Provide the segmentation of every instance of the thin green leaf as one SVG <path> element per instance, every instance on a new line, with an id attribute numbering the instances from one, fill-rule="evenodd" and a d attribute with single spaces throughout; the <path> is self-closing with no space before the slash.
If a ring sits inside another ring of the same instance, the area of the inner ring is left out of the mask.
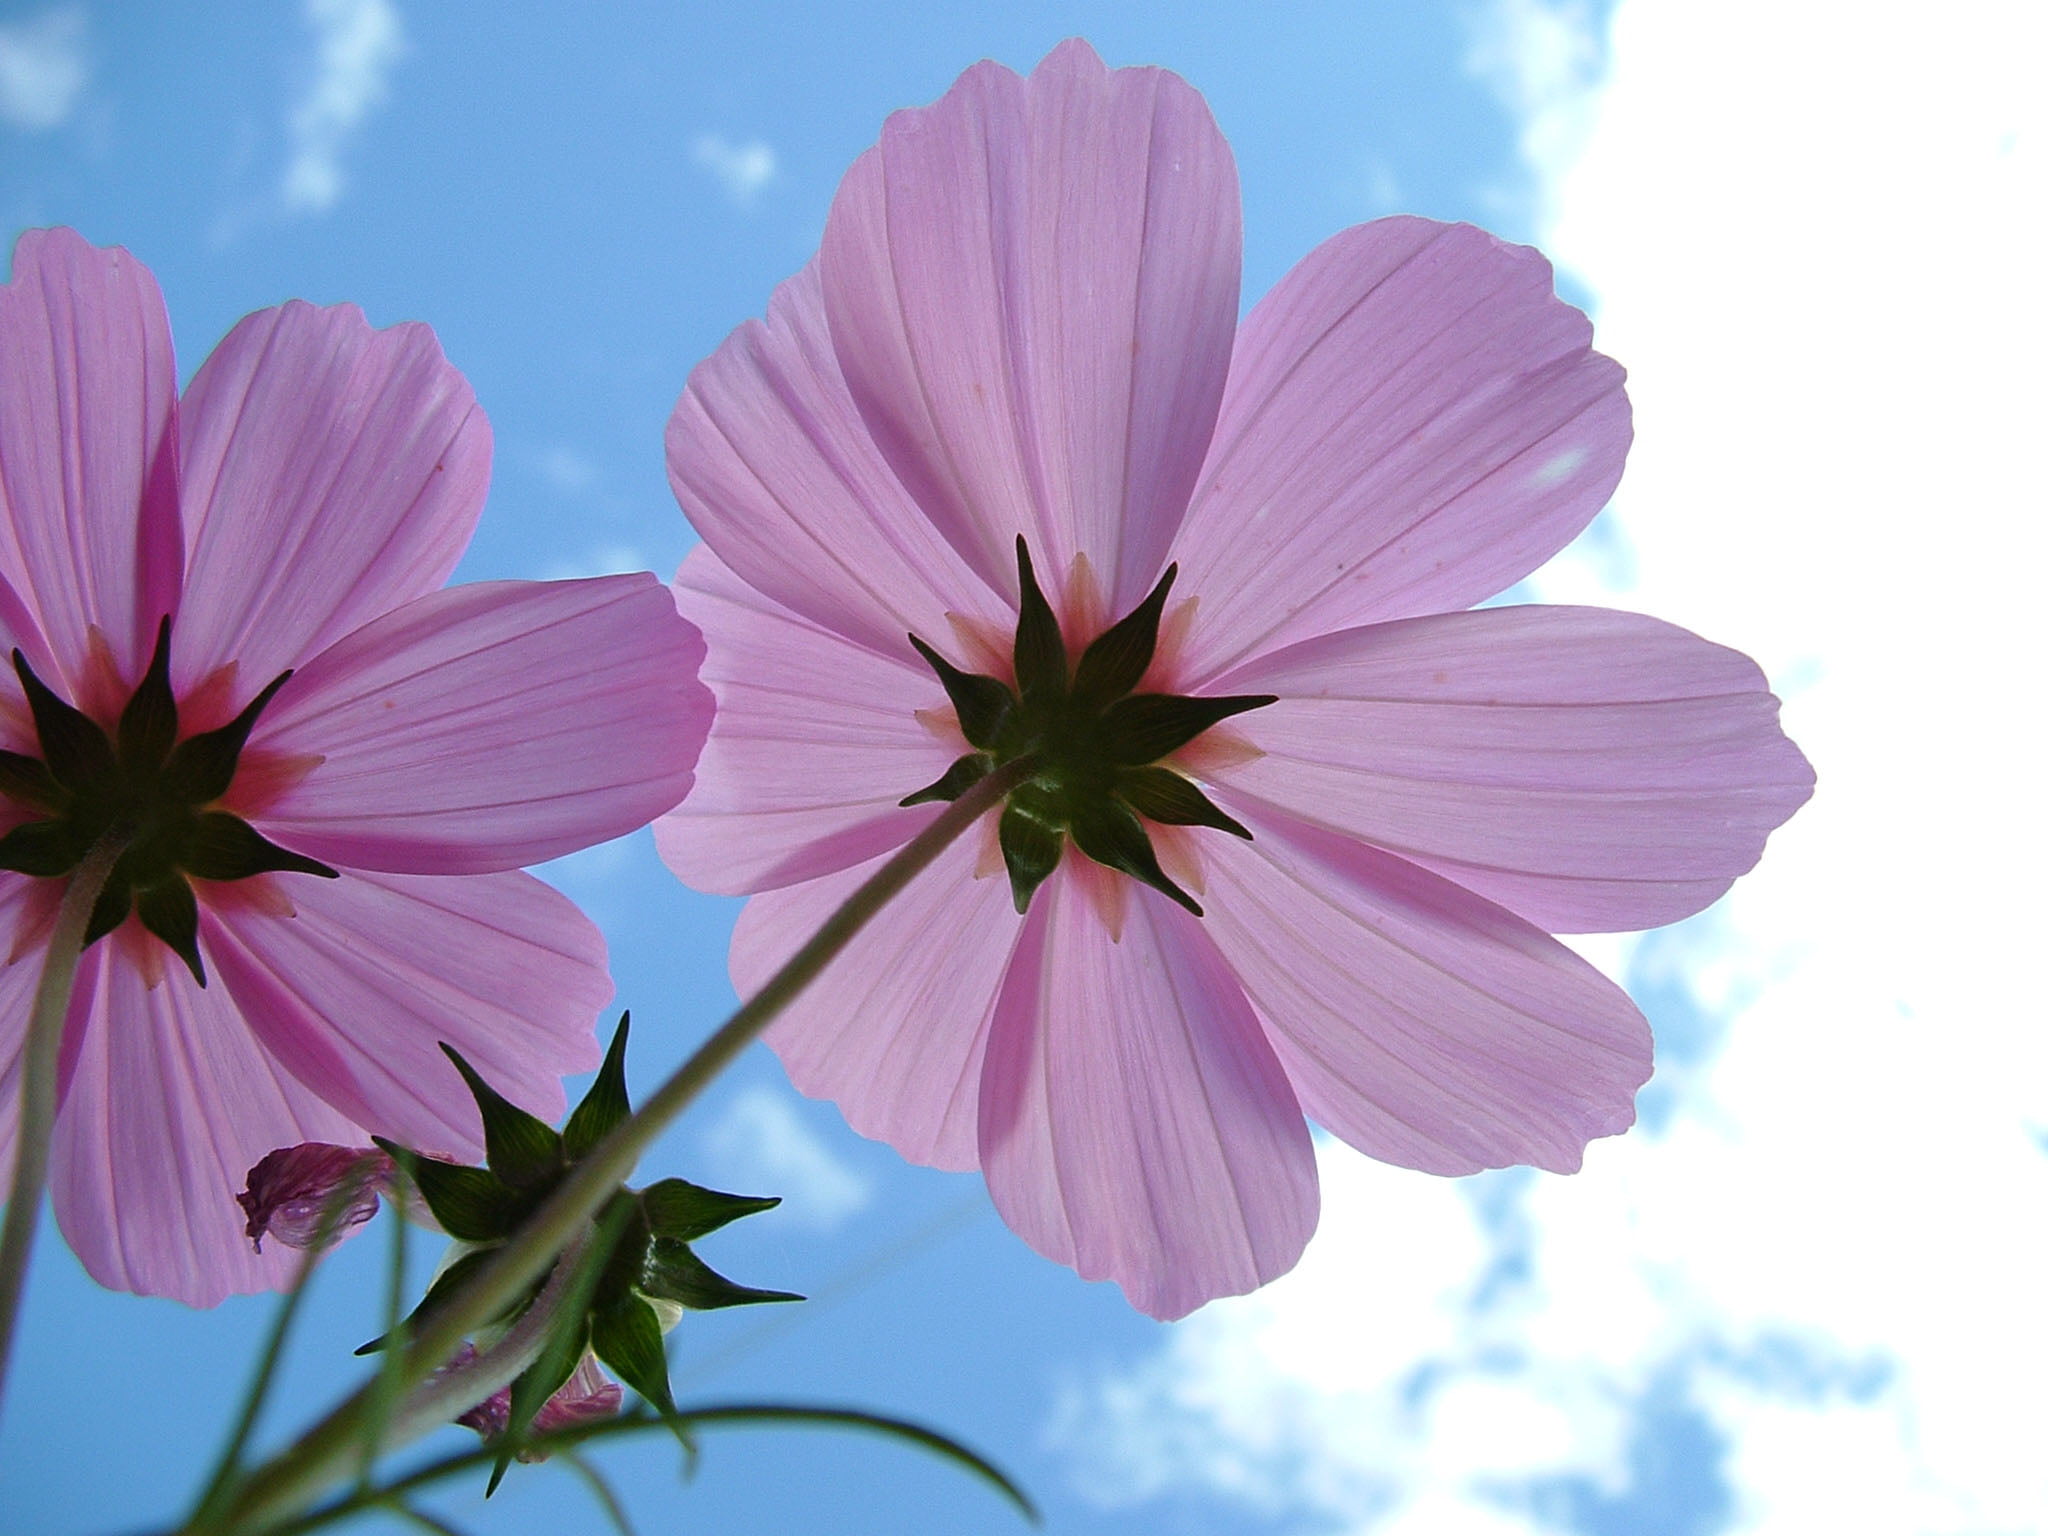
<path id="1" fill-rule="evenodd" d="M 378 1501 L 376 1506 L 407 1520 L 419 1528 L 436 1536 L 466 1536 L 465 1532 L 440 1517 L 417 1508 L 400 1500 L 389 1499 Z"/>
<path id="2" fill-rule="evenodd" d="M 638 1536 L 622 1500 L 598 1467 L 573 1449 L 564 1449 L 558 1460 L 584 1481 L 594 1500 L 604 1512 L 618 1536 Z"/>
<path id="3" fill-rule="evenodd" d="M 485 1132 L 487 1167 L 505 1183 L 522 1190 L 553 1183 L 564 1169 L 563 1139 L 550 1125 L 504 1098 L 475 1071 L 455 1047 L 439 1041 L 440 1048 L 461 1073 L 479 1109 Z"/>
<path id="4" fill-rule="evenodd" d="M 353 1353 L 359 1356 L 381 1351 L 389 1347 L 395 1338 L 403 1338 L 419 1331 L 420 1326 L 436 1308 L 441 1305 L 497 1255 L 497 1247 L 476 1249 L 456 1259 L 434 1280 L 421 1300 L 397 1330 L 382 1335 L 358 1347 Z M 517 1310 L 522 1302 L 507 1310 Z"/>
<path id="5" fill-rule="evenodd" d="M 402 1352 L 394 1350 L 384 1354 L 372 1385 L 371 1406 L 364 1425 L 357 1474 L 358 1487 L 368 1487 L 391 1414 L 398 1408 L 404 1388 L 401 1373 L 404 1364 Z M 401 1218 L 390 1222 L 391 1235 L 385 1304 L 385 1333 L 395 1331 L 404 1308 L 408 1223 Z"/>
<path id="6" fill-rule="evenodd" d="M 630 1011 L 622 1014 L 603 1063 L 594 1081 L 567 1121 L 562 1134 L 564 1155 L 571 1163 L 581 1159 L 614 1128 L 631 1116 L 625 1073 L 625 1062 L 630 1022 Z"/>
<path id="7" fill-rule="evenodd" d="M 564 1309 L 563 1324 L 551 1333 L 533 1363 L 511 1384 L 506 1430 L 498 1441 L 497 1453 L 485 1493 L 487 1499 L 494 1493 L 513 1458 L 526 1448 L 529 1437 L 525 1432 L 539 1411 L 572 1374 L 588 1345 L 589 1331 L 586 1305 Z"/>
<path id="8" fill-rule="evenodd" d="M 707 1189 L 678 1178 L 663 1179 L 640 1192 L 639 1197 L 646 1222 L 654 1236 L 684 1242 L 691 1242 L 733 1221 L 774 1208 L 781 1203 L 781 1197 L 744 1197 Z"/>

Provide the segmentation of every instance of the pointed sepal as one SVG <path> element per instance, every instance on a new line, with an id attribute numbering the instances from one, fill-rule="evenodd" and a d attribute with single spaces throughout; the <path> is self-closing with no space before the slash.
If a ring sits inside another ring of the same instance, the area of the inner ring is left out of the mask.
<path id="1" fill-rule="evenodd" d="M 625 1060 L 630 1024 L 630 1011 L 623 1012 L 599 1072 L 565 1124 L 562 1134 L 563 1153 L 569 1162 L 577 1162 L 632 1113 L 625 1076 Z"/>
<path id="2" fill-rule="evenodd" d="M 1250 840 L 1252 836 L 1249 830 L 1214 804 L 1198 786 L 1174 771 L 1155 765 L 1124 769 L 1117 779 L 1117 791 L 1137 814 L 1161 824 L 1204 826 Z"/>
<path id="3" fill-rule="evenodd" d="M 68 802 L 69 794 L 57 782 L 41 759 L 9 750 L 0 749 L 0 795 L 30 810 L 46 814 L 57 812 Z"/>
<path id="4" fill-rule="evenodd" d="M 517 1190 L 552 1184 L 564 1169 L 563 1138 L 548 1124 L 504 1098 L 479 1075 L 455 1048 L 443 1041 L 439 1047 L 461 1073 L 478 1107 L 484 1127 L 488 1171 Z"/>
<path id="5" fill-rule="evenodd" d="M 103 783 L 114 770 L 114 749 L 100 725 L 52 692 L 35 673 L 19 648 L 12 652 L 13 664 L 28 702 L 45 766 L 56 782 L 70 789 Z"/>
<path id="6" fill-rule="evenodd" d="M 953 802 L 993 769 L 993 757 L 976 751 L 956 759 L 938 779 L 900 800 L 898 805 L 905 808 L 928 802 Z"/>
<path id="7" fill-rule="evenodd" d="M 674 1412 L 661 1327 L 654 1308 L 643 1298 L 628 1291 L 597 1310 L 590 1319 L 590 1348 L 600 1361 L 645 1400 L 669 1415 Z"/>
<path id="8" fill-rule="evenodd" d="M 237 880 L 268 872 L 298 872 L 330 879 L 339 878 L 338 871 L 322 862 L 281 847 L 259 833 L 242 818 L 223 811 L 197 812 L 181 862 L 183 868 L 198 878 L 224 881 Z"/>
<path id="9" fill-rule="evenodd" d="M 1143 678 L 1156 651 L 1159 624 L 1164 605 L 1177 574 L 1177 566 L 1170 565 L 1144 601 L 1090 643 L 1076 666 L 1072 693 L 1078 705 L 1090 711 L 1098 710 L 1131 692 Z"/>
<path id="10" fill-rule="evenodd" d="M 800 1301 L 805 1298 L 795 1293 L 740 1286 L 713 1271 L 683 1243 L 656 1237 L 649 1245 L 637 1289 L 650 1298 L 671 1301 L 690 1309 L 705 1310 L 762 1303 Z"/>
<path id="11" fill-rule="evenodd" d="M 1123 872 L 1168 896 L 1196 917 L 1204 915 L 1198 902 L 1162 872 L 1149 838 L 1136 814 L 1120 801 L 1111 799 L 1092 805 L 1076 817 L 1070 830 L 1080 851 L 1104 866 Z"/>
<path id="12" fill-rule="evenodd" d="M 1016 541 L 1020 592 L 1020 611 L 1013 652 L 1018 695 L 1027 705 L 1042 698 L 1063 696 L 1067 687 L 1067 664 L 1064 643 L 1058 621 L 1038 584 L 1024 539 L 1020 535 Z"/>
<path id="13" fill-rule="evenodd" d="M 163 772 L 167 795 L 192 804 L 206 804 L 224 795 L 231 784 L 240 754 L 261 713 L 293 674 L 288 670 L 271 681 L 234 719 L 221 727 L 186 738 L 174 747 Z"/>
<path id="14" fill-rule="evenodd" d="M 588 1345 L 590 1328 L 586 1310 L 564 1308 L 563 1323 L 549 1334 L 534 1362 L 514 1382 L 510 1392 L 506 1424 L 484 1497 L 493 1495 L 512 1460 L 516 1457 L 537 1414 L 574 1371 Z"/>
<path id="15" fill-rule="evenodd" d="M 781 1203 L 781 1197 L 742 1197 L 701 1187 L 679 1178 L 662 1179 L 639 1193 L 645 1223 L 654 1237 L 689 1243 L 738 1219 L 771 1210 Z"/>
<path id="16" fill-rule="evenodd" d="M 971 745 L 984 749 L 993 747 L 1015 704 L 1015 699 L 1009 688 L 998 679 L 982 674 L 970 673 L 956 667 L 917 636 L 911 633 L 909 641 L 938 677 L 958 718 L 962 733 Z"/>
<path id="17" fill-rule="evenodd" d="M 1151 764 L 1189 742 L 1224 719 L 1277 702 L 1277 695 L 1198 697 L 1158 694 L 1129 695 L 1109 707 L 1102 718 L 1102 748 L 1109 761 L 1118 767 Z"/>
<path id="18" fill-rule="evenodd" d="M 26 822 L 0 837 L 0 868 L 39 878 L 51 878 L 66 874 L 77 867 L 89 850 L 78 828 L 68 818 Z"/>
<path id="19" fill-rule="evenodd" d="M 532 1201 L 490 1171 L 423 1156 L 383 1137 L 372 1137 L 376 1145 L 391 1155 L 415 1186 L 435 1220 L 449 1236 L 468 1242 L 490 1243 L 505 1239 L 529 1211 Z"/>
<path id="20" fill-rule="evenodd" d="M 170 620 L 167 616 L 160 621 L 151 662 L 120 716 L 116 733 L 116 748 L 120 761 L 132 772 L 153 772 L 164 764 L 178 736 L 178 709 L 170 683 L 169 658 Z"/>
<path id="21" fill-rule="evenodd" d="M 1024 786 L 1005 806 L 998 823 L 998 840 L 1010 881 L 1015 909 L 1021 914 L 1028 910 L 1033 893 L 1056 868 L 1065 844 L 1061 828 L 1019 801 L 1027 799 Z"/>
<path id="22" fill-rule="evenodd" d="M 146 930 L 157 937 L 185 963 L 198 985 L 206 987 L 207 977 L 198 946 L 199 913 L 195 896 L 186 880 L 175 876 L 160 883 L 135 889 L 133 893 L 134 909 Z"/>

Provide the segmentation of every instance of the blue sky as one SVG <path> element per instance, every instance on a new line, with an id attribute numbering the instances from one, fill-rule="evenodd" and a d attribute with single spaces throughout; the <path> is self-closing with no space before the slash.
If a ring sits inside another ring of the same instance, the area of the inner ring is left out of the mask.
<path id="1" fill-rule="evenodd" d="M 808 1292 L 804 1307 L 693 1318 L 670 1341 L 679 1396 L 851 1402 L 926 1419 L 994 1454 L 1034 1491 L 1056 1532 L 1430 1533 L 2027 1532 L 2048 1524 L 2048 1495 L 2022 1389 L 2043 1376 L 2048 1022 L 2020 957 L 2039 941 L 2037 775 L 2039 480 L 2041 297 L 2029 263 L 2043 230 L 2038 14 L 1965 4 L 1932 35 L 1879 8 L 1732 3 L 1691 21 L 1645 1 L 1477 0 L 1470 4 L 589 6 L 372 0 L 157 5 L 0 0 L 0 234 L 60 221 L 137 252 L 163 283 L 186 371 L 240 314 L 294 295 L 432 323 L 496 429 L 493 496 L 463 579 L 673 567 L 691 541 L 662 477 L 661 428 L 689 369 L 811 253 L 838 177 L 894 108 L 930 100 L 982 56 L 1025 69 L 1063 35 L 1086 34 L 1111 64 L 1164 63 L 1204 90 L 1235 150 L 1244 191 L 1248 301 L 1325 235 L 1388 211 L 1470 220 L 1545 245 L 1631 375 L 1639 443 L 1613 512 L 1531 584 L 1530 596 L 1646 608 L 1758 655 L 1821 775 L 1820 795 L 1728 902 L 1675 930 L 1585 946 L 1649 1011 L 1661 1048 L 1641 1127 L 1568 1181 L 1515 1173 L 1448 1185 L 1326 1148 L 1324 1226 L 1295 1276 L 1169 1329 L 1031 1254 L 996 1221 L 976 1180 L 913 1169 L 790 1091 L 757 1048 L 646 1166 L 790 1200 L 704 1248 L 735 1279 Z M 225 1421 L 269 1304 L 245 1299 L 207 1314 L 98 1292 L 47 1229 L 0 1444 L 0 1503 L 10 1532 L 127 1531 L 175 1516 Z M 715 1438 L 691 1484 L 654 1443 L 606 1457 L 646 1530 L 900 1532 L 1015 1529 L 982 1488 L 892 1445 L 779 1432 Z M 731 1006 L 722 955 L 737 905 L 680 890 L 637 837 L 545 870 L 603 924 L 648 1084 Z M 375 1324 L 381 1222 L 323 1272 L 271 1423 L 280 1432 L 331 1398 Z M 488 1510 L 464 1487 L 435 1504 L 466 1531 L 599 1529 L 579 1484 L 544 1467 L 516 1471 Z"/>

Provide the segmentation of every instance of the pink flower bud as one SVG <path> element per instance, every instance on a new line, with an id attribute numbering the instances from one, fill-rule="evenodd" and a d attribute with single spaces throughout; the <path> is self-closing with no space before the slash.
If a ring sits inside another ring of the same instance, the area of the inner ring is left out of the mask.
<path id="1" fill-rule="evenodd" d="M 247 1188 L 236 1197 L 247 1217 L 245 1232 L 258 1251 L 266 1233 L 295 1250 L 313 1247 L 330 1200 L 345 1191 L 345 1199 L 332 1217 L 330 1242 L 368 1221 L 378 1210 L 380 1197 L 393 1192 L 393 1162 L 386 1154 L 371 1148 L 356 1148 L 313 1142 L 271 1151 L 247 1172 Z"/>
<path id="2" fill-rule="evenodd" d="M 538 1435 L 616 1416 L 622 1407 L 622 1388 L 607 1378 L 593 1355 L 586 1352 L 570 1377 L 540 1408 L 531 1424 L 531 1433 Z M 477 1431 L 486 1441 L 504 1434 L 509 1420 L 510 1388 L 503 1388 L 457 1417 L 456 1422 Z M 445 1370 L 457 1369 L 475 1357 L 472 1347 L 466 1344 Z M 536 1462 L 546 1459 L 546 1450 L 532 1446 L 517 1455 L 522 1462 Z"/>

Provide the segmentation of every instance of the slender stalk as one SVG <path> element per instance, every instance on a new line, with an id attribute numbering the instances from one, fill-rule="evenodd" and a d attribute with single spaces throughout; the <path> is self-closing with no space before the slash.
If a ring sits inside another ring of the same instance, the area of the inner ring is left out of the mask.
<path id="1" fill-rule="evenodd" d="M 56 1110 L 57 1072 L 61 1044 L 89 918 L 121 848 L 112 838 L 99 841 L 68 878 L 46 950 L 23 1045 L 14 1173 L 0 1238 L 0 1402 L 4 1402 L 4 1391 L 17 1317 L 44 1193 Z"/>
<path id="2" fill-rule="evenodd" d="M 434 1313 L 405 1353 L 400 1378 L 410 1387 L 454 1354 L 467 1335 L 512 1302 L 581 1231 L 662 1130 L 796 998 L 888 902 L 962 833 L 1039 766 L 1027 755 L 998 768 L 966 791 L 854 892 L 788 961 L 666 1080 L 635 1114 L 594 1147 L 476 1278 Z M 265 1530 L 302 1509 L 340 1474 L 365 1427 L 372 1387 L 354 1393 L 277 1459 L 254 1472 L 232 1504 L 223 1528 L 252 1532 Z"/>

